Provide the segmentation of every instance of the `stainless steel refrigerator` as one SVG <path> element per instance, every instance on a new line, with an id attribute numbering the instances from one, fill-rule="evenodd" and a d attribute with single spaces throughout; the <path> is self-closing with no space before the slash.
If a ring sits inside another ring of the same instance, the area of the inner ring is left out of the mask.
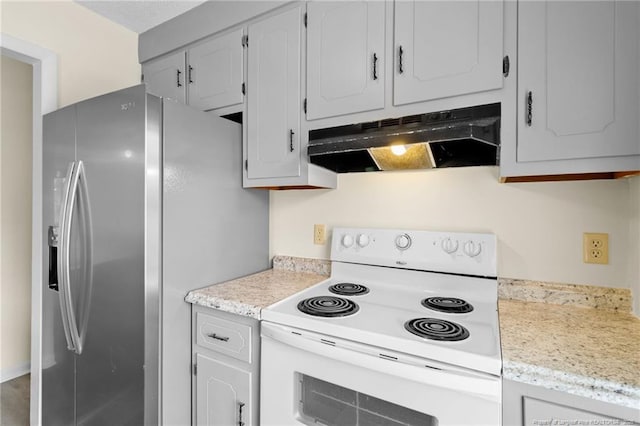
<path id="1" fill-rule="evenodd" d="M 44 425 L 188 425 L 191 420 L 191 357 L 190 306 L 183 300 L 188 291 L 268 268 L 268 192 L 242 189 L 242 146 L 241 125 L 147 93 L 143 84 L 67 106 L 44 117 L 43 168 L 43 212 L 44 260 L 42 330 L 42 421 Z"/>

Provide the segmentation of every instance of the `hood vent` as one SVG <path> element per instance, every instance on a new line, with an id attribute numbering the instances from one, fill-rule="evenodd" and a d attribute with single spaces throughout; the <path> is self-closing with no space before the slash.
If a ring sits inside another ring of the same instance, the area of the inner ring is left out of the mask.
<path id="1" fill-rule="evenodd" d="M 310 131 L 308 151 L 310 162 L 339 173 L 369 171 L 488 165 L 498 165 L 500 137 L 500 104 L 487 105 L 408 116 L 403 117 Z"/>

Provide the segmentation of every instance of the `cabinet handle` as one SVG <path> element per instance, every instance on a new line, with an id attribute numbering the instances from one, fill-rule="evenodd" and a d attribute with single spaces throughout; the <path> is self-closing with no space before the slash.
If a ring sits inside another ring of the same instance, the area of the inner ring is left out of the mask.
<path id="1" fill-rule="evenodd" d="M 192 76 L 193 67 L 191 66 L 189 66 L 188 69 L 188 83 L 191 84 L 193 83 Z"/>
<path id="2" fill-rule="evenodd" d="M 229 337 L 224 336 L 220 336 L 215 333 L 211 333 L 206 335 L 209 337 L 218 340 L 226 342 L 229 340 Z"/>
<path id="3" fill-rule="evenodd" d="M 377 72 L 377 64 L 378 58 L 375 52 L 373 55 L 373 80 L 377 80 L 378 79 Z"/>
<path id="4" fill-rule="evenodd" d="M 243 421 L 243 408 L 245 405 L 245 403 L 238 401 L 238 413 L 239 415 L 238 426 L 244 426 L 245 424 Z"/>
<path id="5" fill-rule="evenodd" d="M 402 74 L 403 72 L 403 50 L 402 46 L 399 46 L 398 54 L 399 62 L 399 73 Z"/>
<path id="6" fill-rule="evenodd" d="M 289 133 L 290 139 L 290 152 L 293 152 L 294 150 L 293 138 L 295 133 L 294 132 L 291 128 Z"/>
<path id="7" fill-rule="evenodd" d="M 180 81 L 181 72 L 178 68 L 176 76 L 177 86 L 178 87 L 182 87 L 182 85 Z"/>
<path id="8" fill-rule="evenodd" d="M 526 123 L 528 127 L 532 127 L 532 91 L 529 91 L 526 98 L 526 112 L 527 110 L 526 117 Z"/>

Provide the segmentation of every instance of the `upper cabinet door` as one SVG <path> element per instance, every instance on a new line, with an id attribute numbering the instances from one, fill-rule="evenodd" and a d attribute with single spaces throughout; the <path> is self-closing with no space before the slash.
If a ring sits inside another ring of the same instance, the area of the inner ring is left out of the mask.
<path id="1" fill-rule="evenodd" d="M 503 2 L 490 0 L 462 1 L 453 1 L 395 0 L 394 87 L 394 104 L 399 105 L 500 88 L 503 83 L 502 68 L 503 46 Z"/>
<path id="2" fill-rule="evenodd" d="M 179 52 L 171 55 L 145 64 L 142 67 L 145 82 L 149 92 L 158 96 L 170 98 L 178 101 L 182 103 L 186 103 L 186 86 L 185 61 L 185 54 L 183 50 Z"/>
<path id="3" fill-rule="evenodd" d="M 517 158 L 518 162 L 632 155 L 640 155 L 639 112 L 640 92 L 639 53 L 640 3 L 627 1 L 520 1 L 518 13 L 518 133 Z"/>
<path id="4" fill-rule="evenodd" d="M 290 177 L 300 176 L 300 121 L 301 101 L 300 78 L 302 8 L 298 6 L 248 26 L 249 47 L 248 45 L 247 154 L 248 163 L 247 172 L 249 178 Z"/>
<path id="5" fill-rule="evenodd" d="M 307 119 L 314 119 L 383 108 L 384 104 L 385 24 L 385 3 L 381 1 L 355 1 L 329 2 L 308 2 L 307 43 L 307 92 L 308 100 Z"/>
<path id="6" fill-rule="evenodd" d="M 243 30 L 239 29 L 228 34 L 217 37 L 202 43 L 188 50 L 188 58 L 187 81 L 189 105 L 201 110 L 207 110 L 241 104 L 244 96 L 242 92 L 243 74 L 243 51 L 242 42 Z"/>

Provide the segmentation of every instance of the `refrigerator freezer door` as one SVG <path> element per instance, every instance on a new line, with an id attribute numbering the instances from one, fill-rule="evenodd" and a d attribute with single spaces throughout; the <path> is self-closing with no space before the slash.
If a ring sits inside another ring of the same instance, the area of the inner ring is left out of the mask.
<path id="1" fill-rule="evenodd" d="M 75 360 L 73 352 L 68 351 L 60 305 L 60 292 L 49 287 L 49 257 L 52 253 L 47 244 L 43 244 L 43 251 L 42 304 L 42 382 L 41 386 L 42 398 L 42 417 L 44 425 L 65 426 L 75 424 Z M 43 210 L 42 237 L 47 239 L 47 231 L 50 226 L 59 227 L 62 207 L 63 193 L 67 185 L 66 179 L 69 166 L 75 161 L 75 125 L 76 115 L 75 106 L 71 106 L 46 115 L 43 122 Z"/>
<path id="2" fill-rule="evenodd" d="M 168 100 L 163 100 L 164 130 L 163 213 L 163 277 L 162 370 L 163 394 L 162 399 L 163 425 L 191 424 L 191 373 L 190 305 L 183 300 L 189 291 L 268 268 L 268 191 L 242 189 L 242 155 L 241 126 L 212 114 L 200 112 Z"/>
<path id="3" fill-rule="evenodd" d="M 71 281 L 74 308 L 78 324 L 84 324 L 85 333 L 83 351 L 76 359 L 76 408 L 78 425 L 142 425 L 144 421 L 144 328 L 145 320 L 144 247 L 145 119 L 146 95 L 143 85 L 77 103 L 77 160 L 83 162 L 89 197 L 90 213 L 93 231 L 93 287 L 90 301 L 85 300 L 88 290 L 84 262 L 77 260 L 76 275 Z M 78 235 L 71 240 L 78 242 L 76 259 L 81 259 L 82 250 L 79 245 L 86 239 Z"/>

